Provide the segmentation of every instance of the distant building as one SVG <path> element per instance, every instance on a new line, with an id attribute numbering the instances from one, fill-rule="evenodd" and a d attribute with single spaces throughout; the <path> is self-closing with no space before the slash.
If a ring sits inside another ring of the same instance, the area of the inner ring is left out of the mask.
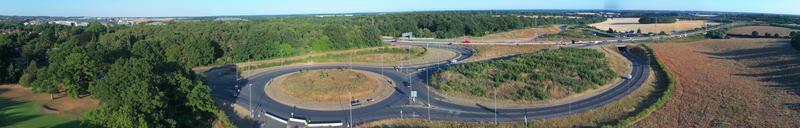
<path id="1" fill-rule="evenodd" d="M 248 20 L 240 18 L 228 17 L 220 17 L 213 20 L 216 21 L 248 21 Z"/>
<path id="2" fill-rule="evenodd" d="M 29 21 L 22 23 L 26 26 L 34 25 L 38 25 L 42 24 L 42 22 L 37 20 L 32 20 L 30 21 Z"/>

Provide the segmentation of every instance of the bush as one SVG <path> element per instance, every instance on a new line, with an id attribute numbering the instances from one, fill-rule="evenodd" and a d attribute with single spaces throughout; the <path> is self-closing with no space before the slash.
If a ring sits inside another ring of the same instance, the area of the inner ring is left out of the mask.
<path id="1" fill-rule="evenodd" d="M 723 29 L 718 29 L 720 30 L 716 30 L 708 31 L 705 36 L 706 38 L 717 39 L 725 39 L 729 38 L 727 36 L 727 30 Z"/>
<path id="2" fill-rule="evenodd" d="M 501 86 L 507 86 L 507 83 L 523 84 L 523 87 L 514 87 L 514 89 L 502 92 L 498 92 L 498 98 L 513 100 L 522 100 L 526 101 L 535 100 L 542 100 L 551 98 L 550 92 L 555 89 L 563 89 L 571 91 L 567 93 L 580 92 L 594 88 L 605 83 L 617 75 L 609 66 L 604 53 L 598 51 L 593 49 L 575 48 L 561 48 L 553 50 L 546 50 L 528 54 L 506 60 L 491 61 L 470 63 L 455 65 L 437 73 L 431 80 L 432 86 L 437 89 L 447 92 L 452 92 L 481 97 L 492 97 L 494 88 Z M 463 77 L 448 79 L 442 79 L 440 74 L 443 72 L 449 72 L 463 75 Z"/>
<path id="3" fill-rule="evenodd" d="M 30 87 L 30 85 L 34 78 L 34 75 L 30 74 L 24 74 L 20 77 L 19 82 L 19 84 L 25 87 Z"/>
<path id="4" fill-rule="evenodd" d="M 648 24 L 665 23 L 673 23 L 677 22 L 677 18 L 671 17 L 643 17 L 639 19 L 639 23 L 644 24 Z"/>
<path id="5" fill-rule="evenodd" d="M 794 37 L 793 35 L 791 42 L 791 46 L 797 50 L 800 50 L 800 35 L 795 35 Z"/>

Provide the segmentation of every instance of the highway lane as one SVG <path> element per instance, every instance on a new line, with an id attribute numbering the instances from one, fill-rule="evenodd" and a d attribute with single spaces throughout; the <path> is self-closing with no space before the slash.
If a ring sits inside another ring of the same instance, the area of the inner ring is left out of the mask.
<path id="1" fill-rule="evenodd" d="M 481 105 L 485 107 L 466 106 L 455 104 L 440 100 L 445 98 L 434 94 L 428 95 L 426 81 L 433 72 L 446 68 L 449 64 L 444 62 L 421 67 L 414 67 L 413 73 L 401 72 L 390 67 L 377 67 L 357 65 L 326 65 L 291 67 L 262 73 L 241 81 L 241 93 L 235 98 L 236 102 L 258 114 L 268 113 L 283 119 L 294 118 L 306 119 L 312 122 L 350 122 L 350 111 L 346 110 L 336 111 L 323 111 L 300 109 L 290 105 L 282 104 L 269 98 L 264 92 L 265 85 L 273 78 L 281 75 L 304 70 L 334 69 L 349 68 L 373 72 L 384 75 L 398 83 L 395 93 L 388 98 L 373 105 L 363 107 L 352 110 L 352 119 L 355 124 L 389 118 L 428 118 L 436 120 L 481 121 L 494 121 L 496 112 L 498 121 L 522 121 L 526 119 L 537 119 L 555 117 L 577 113 L 599 107 L 617 100 L 638 88 L 647 76 L 647 65 L 641 64 L 641 60 L 628 53 L 623 54 L 633 62 L 633 79 L 624 81 L 617 86 L 599 95 L 582 100 L 565 104 L 547 107 L 520 109 L 495 109 L 490 105 Z M 232 98 L 233 88 L 229 87 L 234 81 L 218 81 L 210 83 L 224 87 L 213 90 L 215 96 Z M 472 55 L 473 51 L 462 47 L 447 45 L 436 45 L 435 47 L 445 48 L 462 53 L 456 60 L 463 60 Z M 410 103 L 409 95 L 412 89 L 418 91 L 419 96 L 414 103 Z M 404 85 L 402 81 L 409 82 L 411 89 Z M 511 58 L 516 56 L 507 56 L 499 59 Z M 430 108 L 428 108 L 428 101 L 430 101 Z M 427 100 L 430 95 L 431 100 Z M 249 100 L 252 95 L 252 101 Z"/>

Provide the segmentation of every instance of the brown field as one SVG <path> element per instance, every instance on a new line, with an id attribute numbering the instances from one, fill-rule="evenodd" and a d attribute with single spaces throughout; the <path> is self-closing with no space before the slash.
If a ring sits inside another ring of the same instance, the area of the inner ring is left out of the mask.
<path id="1" fill-rule="evenodd" d="M 505 56 L 515 54 L 519 54 L 535 52 L 543 49 L 554 48 L 557 46 L 549 45 L 521 45 L 517 46 L 503 45 L 467 45 L 467 46 L 479 51 L 465 61 L 476 61 L 483 60 L 496 57 Z"/>
<path id="2" fill-rule="evenodd" d="M 341 101 L 347 101 L 351 97 L 362 97 L 370 94 L 378 88 L 378 81 L 368 77 L 364 74 L 350 70 L 316 70 L 312 71 L 308 71 L 289 75 L 283 82 L 282 90 L 291 96 L 297 97 L 306 101 L 318 102 Z M 349 92 L 353 95 L 350 96 L 346 93 L 341 92 Z"/>
<path id="3" fill-rule="evenodd" d="M 787 40 L 767 39 L 727 39 L 725 40 L 707 40 L 690 43 L 672 43 L 651 45 L 658 59 L 668 68 L 668 72 L 673 75 L 677 83 L 671 100 L 662 108 L 636 124 L 632 127 L 800 127 L 800 84 L 797 80 L 800 76 L 800 52 L 791 49 L 788 45 Z"/>
<path id="4" fill-rule="evenodd" d="M 742 27 L 737 27 L 730 30 L 731 35 L 732 34 L 751 35 L 753 31 L 758 31 L 760 36 L 765 34 L 763 33 L 773 33 L 771 34 L 777 33 L 782 36 L 787 36 L 793 31 L 799 31 L 800 33 L 800 30 L 793 29 L 781 27 L 767 26 L 744 26 Z"/>
<path id="5" fill-rule="evenodd" d="M 340 110 L 346 108 L 349 104 L 350 98 L 358 99 L 362 101 L 364 106 L 377 102 L 370 102 L 366 99 L 372 99 L 376 101 L 380 101 L 390 96 L 393 92 L 393 82 L 382 75 L 370 72 L 355 70 L 344 70 L 333 69 L 329 70 L 314 70 L 284 75 L 272 80 L 265 90 L 270 98 L 282 103 L 295 105 L 300 108 L 319 110 Z"/>
<path id="6" fill-rule="evenodd" d="M 638 22 L 639 18 L 609 18 L 608 20 L 600 23 L 590 24 L 590 26 L 594 27 L 601 30 L 607 30 L 611 28 L 617 31 L 636 31 L 637 29 L 641 29 L 643 33 L 650 33 L 648 32 L 658 33 L 662 31 L 669 33 L 673 31 L 684 31 L 691 30 L 696 28 L 700 28 L 706 25 L 718 25 L 719 23 L 712 22 L 701 20 L 680 20 L 676 23 L 662 24 L 639 24 Z"/>
<path id="7" fill-rule="evenodd" d="M 68 97 L 64 95 L 55 94 L 56 100 L 50 100 L 50 94 L 42 93 L 35 93 L 28 88 L 15 84 L 10 84 L 8 85 L 0 85 L 0 97 L 14 101 L 27 102 L 34 102 L 41 105 L 53 109 L 51 110 L 40 110 L 46 113 L 55 115 L 61 117 L 72 119 L 76 119 L 80 117 L 85 113 L 99 106 L 99 101 L 96 100 L 89 97 L 75 98 Z"/>

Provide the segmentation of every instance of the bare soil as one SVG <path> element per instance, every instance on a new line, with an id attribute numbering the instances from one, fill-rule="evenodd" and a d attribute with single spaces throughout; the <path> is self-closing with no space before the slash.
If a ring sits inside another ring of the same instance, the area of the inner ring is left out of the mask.
<path id="1" fill-rule="evenodd" d="M 800 52 L 794 50 L 789 47 L 788 40 L 768 39 L 727 39 L 725 40 L 707 40 L 681 44 L 673 43 L 651 45 L 659 61 L 664 64 L 677 83 L 671 100 L 661 109 L 637 123 L 634 127 L 800 127 L 800 90 L 798 79 L 800 75 Z"/>
<path id="2" fill-rule="evenodd" d="M 712 22 L 703 20 L 680 20 L 674 23 L 656 24 L 639 24 L 638 22 L 639 18 L 609 18 L 608 20 L 600 23 L 590 24 L 590 26 L 594 27 L 601 30 L 607 30 L 611 28 L 617 31 L 635 31 L 641 29 L 643 33 L 647 33 L 651 32 L 656 33 L 663 31 L 667 33 L 671 33 L 673 31 L 684 31 L 691 30 L 696 28 L 700 28 L 706 25 L 718 25 L 719 23 Z"/>
<path id="3" fill-rule="evenodd" d="M 88 96 L 84 97 L 76 98 L 67 97 L 64 95 L 60 95 L 58 94 L 54 95 L 56 99 L 55 100 L 51 100 L 50 94 L 42 93 L 35 93 L 28 88 L 15 84 L 10 84 L 6 85 L 0 85 L 0 97 L 14 101 L 29 102 L 34 102 L 42 106 L 42 110 L 43 112 L 61 117 L 72 119 L 76 119 L 80 117 L 85 113 L 98 107 L 100 102 Z"/>
<path id="4" fill-rule="evenodd" d="M 750 35 L 751 35 L 753 31 L 757 31 L 761 37 L 762 35 L 763 37 L 764 33 L 770 33 L 774 34 L 777 33 L 781 36 L 789 36 L 789 35 L 792 31 L 796 31 L 800 32 L 800 30 L 793 29 L 781 27 L 767 26 L 744 26 L 742 27 L 737 27 L 730 30 L 729 33 L 733 34 Z"/>
<path id="5" fill-rule="evenodd" d="M 287 74 L 274 79 L 270 82 L 265 91 L 272 98 L 281 103 L 295 105 L 300 108 L 305 108 L 317 110 L 339 110 L 346 109 L 350 103 L 350 99 L 359 100 L 363 103 L 358 106 L 365 106 L 387 98 L 393 93 L 394 82 L 381 75 L 365 71 L 349 70 L 314 70 L 299 73 Z M 375 101 L 369 101 L 366 99 L 372 99 Z"/>

